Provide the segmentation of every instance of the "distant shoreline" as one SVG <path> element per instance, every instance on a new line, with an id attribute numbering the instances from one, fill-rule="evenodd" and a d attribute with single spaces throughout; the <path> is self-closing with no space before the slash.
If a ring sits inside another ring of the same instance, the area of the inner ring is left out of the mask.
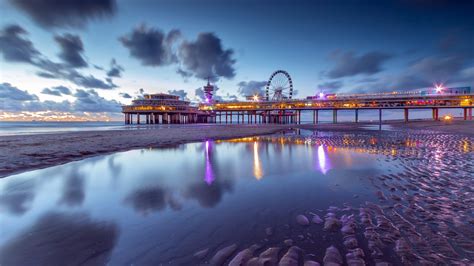
<path id="1" fill-rule="evenodd" d="M 291 125 L 265 124 L 207 124 L 200 126 L 195 124 L 189 125 L 172 125 L 168 127 L 120 130 L 82 131 L 25 135 L 14 135 L 0 136 L 0 178 L 19 173 L 53 166 L 96 156 L 142 148 L 153 148 L 212 139 L 226 139 L 276 133 L 289 128 L 314 129 L 325 131 L 341 131 L 345 132 L 368 131 L 375 131 L 363 127 L 378 125 L 378 123 L 367 123 L 312 124 Z M 419 121 L 406 123 L 402 122 L 384 122 L 384 125 L 389 125 L 395 130 L 430 130 L 441 133 L 460 134 L 470 137 L 474 137 L 474 121 L 455 120 L 447 123 L 438 121 Z"/>

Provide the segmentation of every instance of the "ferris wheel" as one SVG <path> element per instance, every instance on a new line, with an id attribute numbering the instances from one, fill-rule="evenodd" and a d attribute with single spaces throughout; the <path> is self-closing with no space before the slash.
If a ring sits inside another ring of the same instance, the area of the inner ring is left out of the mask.
<path id="1" fill-rule="evenodd" d="M 287 99 L 292 99 L 293 93 L 293 87 L 292 80 L 290 76 L 286 71 L 282 70 L 278 70 L 273 72 L 268 81 L 266 87 L 266 101 L 281 101 Z"/>

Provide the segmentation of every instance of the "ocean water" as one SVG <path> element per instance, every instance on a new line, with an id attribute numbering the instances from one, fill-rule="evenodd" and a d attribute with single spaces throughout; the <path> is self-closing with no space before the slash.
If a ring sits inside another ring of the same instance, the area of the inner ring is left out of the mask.
<path id="1" fill-rule="evenodd" d="M 472 205 L 474 201 L 474 180 L 473 139 L 439 134 L 377 131 L 351 134 L 299 130 L 294 132 L 268 136 L 199 142 L 156 149 L 141 149 L 101 156 L 10 176 L 0 179 L 0 265 L 71 265 L 80 264 L 103 265 L 177 265 L 226 264 L 246 254 L 245 259 L 263 260 L 270 252 L 277 260 L 284 260 L 286 252 L 294 252 L 301 266 L 306 259 L 322 263 L 332 245 L 337 250 L 342 261 L 361 260 L 370 265 L 380 262 L 413 265 L 428 261 L 432 264 L 473 263 L 474 257 L 470 251 L 474 238 Z M 339 259 L 332 253 L 329 259 Z"/>

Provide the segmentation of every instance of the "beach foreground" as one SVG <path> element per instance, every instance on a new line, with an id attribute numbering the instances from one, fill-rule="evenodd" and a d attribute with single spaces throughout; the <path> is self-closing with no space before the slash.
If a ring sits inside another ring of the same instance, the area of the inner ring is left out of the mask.
<path id="1" fill-rule="evenodd" d="M 90 157 L 121 151 L 143 148 L 153 148 L 211 139 L 223 139 L 270 134 L 286 129 L 297 128 L 314 129 L 328 131 L 360 131 L 376 129 L 377 124 L 363 123 L 341 123 L 339 124 L 324 124 L 312 125 L 308 124 L 298 125 L 261 124 L 257 125 L 179 125 L 162 128 L 148 127 L 126 130 L 100 131 L 66 132 L 62 133 L 10 136 L 0 136 L 0 178 L 16 173 L 53 166 Z M 469 136 L 474 136 L 474 121 L 454 121 L 447 123 L 432 121 L 418 121 L 407 123 L 398 122 L 384 123 L 391 126 L 393 130 L 429 130 L 443 133 L 462 134 Z"/>

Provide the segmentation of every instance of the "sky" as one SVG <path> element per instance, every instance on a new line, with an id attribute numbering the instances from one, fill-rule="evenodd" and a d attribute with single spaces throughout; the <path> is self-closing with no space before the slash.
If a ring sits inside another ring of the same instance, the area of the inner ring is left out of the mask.
<path id="1" fill-rule="evenodd" d="M 415 90 L 441 83 L 447 86 L 474 86 L 474 1 L 420 0 L 386 1 L 360 1 L 220 0 L 187 1 L 183 0 L 134 1 L 116 0 L 0 0 L 0 120 L 121 120 L 120 106 L 145 93 L 175 93 L 194 102 L 200 102 L 208 76 L 217 88 L 217 98 L 223 100 L 242 99 L 246 96 L 262 92 L 271 74 L 280 68 L 291 75 L 297 99 L 320 93 L 342 93 Z"/>

